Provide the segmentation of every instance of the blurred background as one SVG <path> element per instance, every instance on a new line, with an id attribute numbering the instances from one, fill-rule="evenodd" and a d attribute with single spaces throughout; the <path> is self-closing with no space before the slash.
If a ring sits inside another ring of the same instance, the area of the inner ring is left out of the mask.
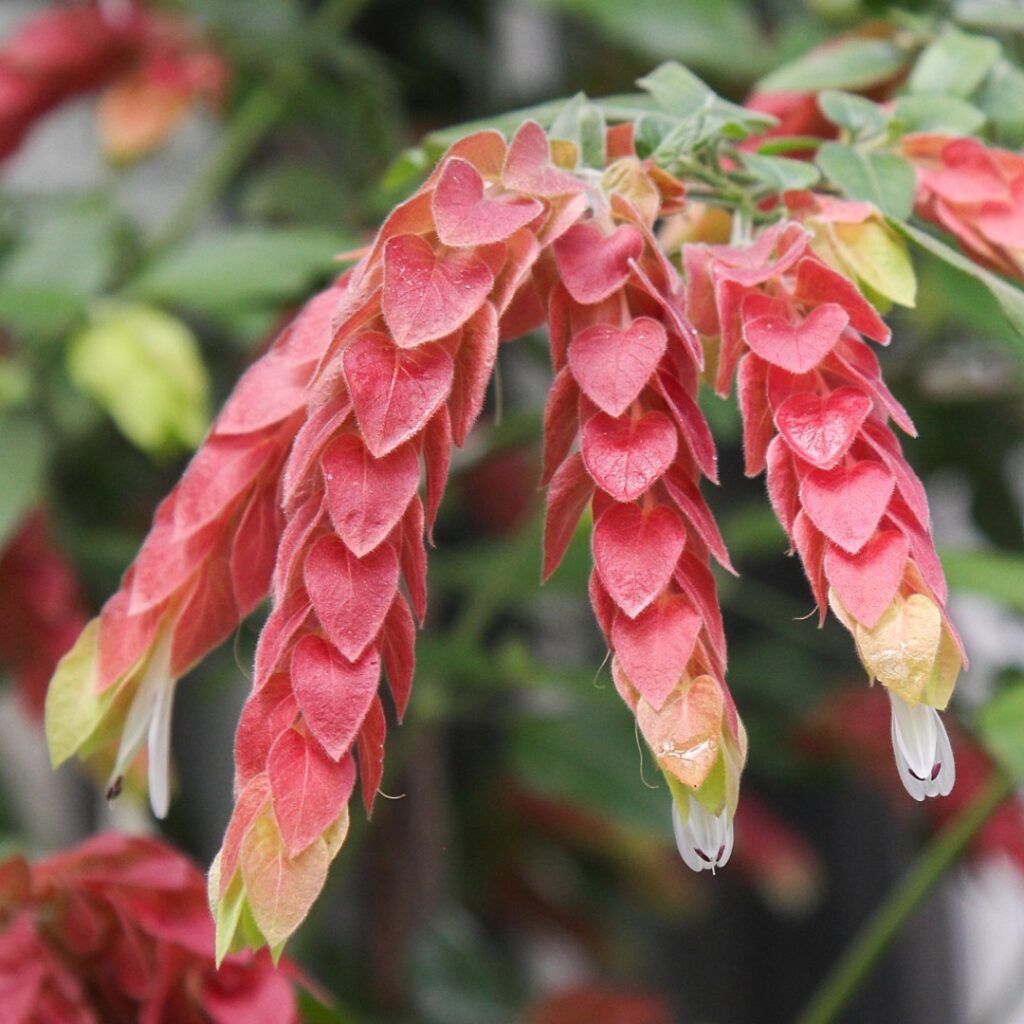
<path id="1" fill-rule="evenodd" d="M 816 630 L 806 585 L 756 481 L 744 480 L 736 408 L 709 395 L 704 403 L 720 444 L 723 485 L 708 495 L 742 579 L 719 578 L 730 645 L 730 682 L 751 736 L 733 860 L 718 876 L 688 874 L 672 845 L 668 796 L 613 688 L 585 594 L 590 555 L 582 533 L 551 583 L 540 589 L 539 425 L 551 369 L 541 335 L 505 347 L 485 417 L 456 462 L 430 562 L 431 612 L 419 642 L 416 686 L 404 727 L 392 731 L 383 792 L 370 827 L 359 810 L 326 892 L 289 950 L 337 1001 L 333 1009 L 306 1002 L 310 1021 L 429 1024 L 695 1024 L 791 1021 L 862 922 L 937 828 L 965 806 L 993 769 L 971 726 L 992 694 L 1024 684 L 1024 348 L 982 289 L 936 263 L 921 262 L 918 309 L 896 313 L 884 371 L 920 428 L 908 455 L 925 482 L 972 666 L 955 698 L 958 788 L 949 799 L 918 807 L 901 790 L 889 747 L 887 700 L 866 688 L 848 635 L 833 622 Z M 111 807 L 74 766 L 51 775 L 41 737 L 40 702 L 54 662 L 113 588 L 232 382 L 307 294 L 339 270 L 333 255 L 362 243 L 420 172 L 416 155 L 399 156 L 431 130 L 555 97 L 630 91 L 634 79 L 665 58 L 684 61 L 723 94 L 741 101 L 761 74 L 834 34 L 893 12 L 867 0 L 185 0 L 147 5 L 178 19 L 174 45 L 144 74 L 118 77 L 108 56 L 36 106 L 53 112 L 18 125 L 0 88 L 0 225 L 0 678 L 0 833 L 5 848 L 46 853 L 101 828 L 154 829 L 131 792 Z M 845 1018 L 851 1022 L 1006 1024 L 1024 1021 L 1024 804 L 1003 806 L 904 930 Z M 218 847 L 231 804 L 233 726 L 244 697 L 261 612 L 181 686 L 173 731 L 178 793 L 163 831 L 205 865 Z M 1024 49 L 1021 5 L 965 3 L 1004 28 L 1008 53 Z M 46 5 L 35 0 L 2 0 L 0 42 Z M 896 16 L 920 18 L 948 5 L 914 3 Z M 66 41 L 79 57 L 88 40 Z"/>

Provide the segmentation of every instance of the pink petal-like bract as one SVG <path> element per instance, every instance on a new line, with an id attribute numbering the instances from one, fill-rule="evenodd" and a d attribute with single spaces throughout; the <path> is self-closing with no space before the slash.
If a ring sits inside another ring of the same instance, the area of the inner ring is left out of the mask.
<path id="1" fill-rule="evenodd" d="M 454 364 L 448 352 L 438 344 L 425 345 L 408 352 L 396 347 L 387 336 L 379 332 L 366 332 L 357 336 L 344 351 L 343 361 L 346 379 L 363 439 L 372 454 L 378 459 L 418 433 L 449 394 L 454 376 Z"/>
<path id="2" fill-rule="evenodd" d="M 295 647 L 291 657 L 290 670 L 296 703 L 310 731 L 331 758 L 338 760 L 351 748 L 376 693 L 380 675 L 381 660 L 375 649 L 368 651 L 353 663 L 344 657 L 321 637 L 311 634 L 303 637 Z"/>
<path id="3" fill-rule="evenodd" d="M 588 470 L 597 484 L 618 501 L 631 502 L 658 481 L 674 460 L 677 449 L 677 432 L 672 422 L 662 413 L 652 410 L 638 418 L 613 419 L 603 412 L 595 414 L 584 425 L 582 437 L 582 455 Z"/>
<path id="4" fill-rule="evenodd" d="M 823 396 L 808 392 L 799 392 L 788 397 L 775 412 L 775 422 L 781 434 L 793 451 L 801 458 L 820 469 L 830 469 L 846 454 L 871 410 L 873 402 L 864 392 L 852 387 L 844 387 Z"/>
<path id="5" fill-rule="evenodd" d="M 384 279 L 383 312 L 395 345 L 401 348 L 411 348 L 450 334 L 468 320 L 486 300 L 494 282 L 494 274 L 483 259 L 472 250 L 458 250 L 439 255 L 427 240 L 418 235 L 400 235 L 389 239 L 384 248 Z"/>
<path id="6" fill-rule="evenodd" d="M 744 338 L 751 349 L 765 360 L 793 373 L 803 373 L 815 367 L 835 346 L 849 322 L 849 316 L 842 307 L 834 303 L 817 306 L 803 319 L 795 323 L 790 319 L 783 304 L 757 293 L 747 296 L 742 308 Z"/>
<path id="7" fill-rule="evenodd" d="M 636 504 L 609 506 L 596 522 L 592 542 L 595 565 L 601 581 L 615 604 L 631 617 L 635 617 L 654 601 L 671 579 L 686 542 L 686 531 L 677 513 L 667 506 L 658 506 L 646 513 Z"/>
<path id="8" fill-rule="evenodd" d="M 444 164 L 433 194 L 433 212 L 438 236 L 442 244 L 455 247 L 477 246 L 505 240 L 537 217 L 543 210 L 542 204 L 531 198 L 511 196 L 496 198 L 485 197 L 485 183 L 479 172 L 467 161 L 457 157 L 450 157 Z"/>
<path id="9" fill-rule="evenodd" d="M 840 466 L 830 470 L 814 470 L 805 476 L 800 487 L 800 499 L 810 518 L 824 535 L 851 554 L 858 552 L 872 536 L 888 504 L 895 485 L 894 477 L 880 462 L 862 461 L 849 466 Z"/>
<path id="10" fill-rule="evenodd" d="M 574 337 L 568 349 L 569 365 L 583 392 L 601 409 L 612 417 L 619 417 L 638 396 L 654 372 L 665 351 L 667 340 L 666 331 L 660 323 L 648 317 L 639 317 L 624 329 L 612 324 L 596 324 L 585 329 Z"/>

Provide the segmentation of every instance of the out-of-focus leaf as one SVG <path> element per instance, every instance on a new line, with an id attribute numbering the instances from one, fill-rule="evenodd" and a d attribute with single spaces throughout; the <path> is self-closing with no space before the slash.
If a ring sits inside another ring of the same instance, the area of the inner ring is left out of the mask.
<path id="1" fill-rule="evenodd" d="M 888 40 L 851 37 L 834 44 L 818 48 L 782 66 L 761 79 L 757 86 L 759 91 L 772 92 L 813 92 L 824 89 L 841 89 L 854 91 L 884 82 L 904 70 L 912 56 L 907 50 Z"/>
<path id="2" fill-rule="evenodd" d="M 24 418 L 7 416 L 0 418 L 0 525 L 0 550 L 4 546 L 24 515 L 39 499 L 44 477 L 46 442 L 40 427 L 34 422 Z"/>
<path id="3" fill-rule="evenodd" d="M 0 411 L 9 411 L 24 405 L 32 392 L 32 380 L 26 365 L 14 359 L 0 357 Z"/>
<path id="4" fill-rule="evenodd" d="M 137 446 L 154 455 L 199 443 L 208 421 L 208 380 L 195 338 L 182 322 L 159 310 L 135 304 L 106 303 L 97 308 L 91 324 L 77 334 L 68 348 L 68 367 L 72 381 L 106 410 L 121 430 Z"/>
<path id="5" fill-rule="evenodd" d="M 988 31 L 1013 31 L 1024 32 L 1024 8 L 1015 0 L 962 0 L 955 7 L 955 17 L 958 22 L 967 26 Z"/>
<path id="6" fill-rule="evenodd" d="M 123 225 L 120 215 L 108 202 L 94 196 L 32 205 L 24 233 L 0 267 L 0 284 L 88 296 L 96 293 L 111 280 L 118 257 Z"/>
<path id="7" fill-rule="evenodd" d="M 943 564 L 951 587 L 980 593 L 993 598 L 1016 610 L 1024 612 L 1024 556 L 1005 552 L 981 551 L 944 551 L 942 555 Z"/>
<path id="8" fill-rule="evenodd" d="M 966 98 L 977 89 L 1000 55 L 1001 47 L 995 39 L 963 33 L 949 24 L 939 36 L 924 50 L 915 65 L 909 79 L 909 90 L 914 93 L 938 93 Z"/>
<path id="9" fill-rule="evenodd" d="M 315 282 L 333 272 L 340 273 L 341 267 L 334 259 L 338 253 L 351 248 L 353 239 L 327 230 L 309 228 L 283 229 L 241 227 L 227 229 L 199 239 L 168 254 L 146 270 L 132 285 L 130 293 L 133 297 L 169 304 L 215 315 L 251 304 L 268 306 L 304 296 Z"/>
<path id="10" fill-rule="evenodd" d="M 937 94 L 919 94 L 899 96 L 894 105 L 892 124 L 903 133 L 926 132 L 946 133 L 956 135 L 970 135 L 976 133 L 985 123 L 986 115 L 974 105 L 956 97 Z"/>
<path id="11" fill-rule="evenodd" d="M 738 0 L 633 0 L 629 3 L 611 2 L 607 0 L 534 0 L 542 5 L 559 7 L 591 22 L 611 39 L 626 46 L 647 58 L 681 60 L 689 64 L 714 71 L 721 76 L 748 81 L 773 63 L 776 58 L 774 48 L 760 33 L 750 9 Z"/>
<path id="12" fill-rule="evenodd" d="M 1004 58 L 996 62 L 974 100 L 987 116 L 995 128 L 996 141 L 1006 146 L 1019 146 L 1024 144 L 1024 71 Z"/>
<path id="13" fill-rule="evenodd" d="M 781 157 L 774 157 L 751 153 L 742 153 L 741 158 L 747 170 L 777 191 L 799 190 L 811 187 L 820 179 L 820 172 L 813 164 L 803 161 Z"/>
<path id="14" fill-rule="evenodd" d="M 593 699 L 573 701 L 564 714 L 556 717 L 525 719 L 518 724 L 513 737 L 512 766 L 517 779 L 532 790 L 609 819 L 626 828 L 661 835 L 668 830 L 668 795 L 663 785 L 652 789 L 649 785 L 662 782 L 653 761 L 640 751 L 643 745 L 637 738 L 633 717 L 621 703 L 605 673 L 603 689 L 593 686 Z"/>
<path id="15" fill-rule="evenodd" d="M 320 1002 L 315 996 L 308 992 L 300 989 L 297 994 L 301 1020 L 306 1024 L 358 1024 L 357 1018 L 350 1013 L 335 1006 L 328 1006 Z"/>
<path id="16" fill-rule="evenodd" d="M 63 334 L 85 315 L 86 303 L 82 293 L 48 285 L 33 285 L 11 284 L 0 279 L 0 321 L 16 333 L 36 337 L 52 338 Z"/>
<path id="17" fill-rule="evenodd" d="M 420 940 L 415 953 L 413 967 L 413 997 L 423 1019 L 431 1024 L 502 1024 L 514 1018 L 513 1007 L 520 999 L 507 966 L 487 944 L 485 936 L 469 916 L 453 911 L 438 918 Z"/>
<path id="18" fill-rule="evenodd" d="M 886 215 L 902 220 L 909 216 L 912 208 L 915 185 L 914 171 L 908 162 L 896 154 L 879 152 L 864 153 L 844 143 L 826 142 L 818 149 L 817 162 L 823 173 L 850 199 L 870 201 Z"/>
<path id="19" fill-rule="evenodd" d="M 849 131 L 854 137 L 868 137 L 879 134 L 885 127 L 886 115 L 882 108 L 871 101 L 857 95 L 837 90 L 825 90 L 819 94 L 817 101 L 822 113 L 834 124 Z"/>
<path id="20" fill-rule="evenodd" d="M 977 730 L 986 746 L 1004 768 L 1017 778 L 1024 778 L 1024 679 L 1018 679 L 1003 689 L 979 711 L 976 721 Z"/>
<path id="21" fill-rule="evenodd" d="M 910 224 L 901 223 L 894 226 L 914 242 L 951 266 L 983 283 L 995 298 L 1015 333 L 1015 351 L 1024 358 L 1024 290 L 1014 285 L 970 260 L 936 237 Z"/>

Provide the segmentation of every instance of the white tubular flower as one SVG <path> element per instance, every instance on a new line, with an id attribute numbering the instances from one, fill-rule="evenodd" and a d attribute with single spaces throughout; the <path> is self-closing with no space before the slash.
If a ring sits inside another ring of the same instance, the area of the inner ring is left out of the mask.
<path id="1" fill-rule="evenodd" d="M 149 747 L 148 776 L 151 806 L 155 817 L 162 818 L 168 813 L 170 794 L 170 729 L 176 681 L 170 671 L 171 643 L 171 630 L 167 628 L 153 649 L 127 714 L 117 757 L 107 795 L 115 795 L 119 790 L 121 777 L 144 744 Z"/>
<path id="2" fill-rule="evenodd" d="M 682 858 L 688 867 L 697 872 L 709 869 L 714 873 L 717 868 L 726 866 L 732 852 L 734 836 L 732 817 L 726 807 L 719 816 L 714 816 L 696 799 L 690 799 L 686 821 L 682 820 L 678 805 L 674 800 L 672 806 L 672 820 L 677 847 Z"/>
<path id="3" fill-rule="evenodd" d="M 950 742 L 938 711 L 925 703 L 912 706 L 890 691 L 892 744 L 900 778 L 909 795 L 919 802 L 929 797 L 949 795 L 955 781 L 955 764 Z"/>

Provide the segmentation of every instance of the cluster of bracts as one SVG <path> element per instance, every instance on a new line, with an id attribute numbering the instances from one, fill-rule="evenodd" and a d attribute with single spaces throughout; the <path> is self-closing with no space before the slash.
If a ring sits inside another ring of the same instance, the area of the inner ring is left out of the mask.
<path id="1" fill-rule="evenodd" d="M 109 834 L 94 837 L 74 850 L 31 863 L 16 855 L 0 863 L 0 996 L 3 1020 L 12 1024 L 154 1024 L 167 1020 L 187 1024 L 297 1024 L 297 1001 L 289 978 L 297 973 L 288 965 L 276 971 L 266 951 L 233 953 L 217 971 L 211 956 L 214 929 L 209 916 L 202 873 L 181 854 L 155 840 Z"/>
<path id="2" fill-rule="evenodd" d="M 939 717 L 965 657 L 945 611 L 946 587 L 934 549 L 924 491 L 904 459 L 889 420 L 912 435 L 914 426 L 884 384 L 868 341 L 886 345 L 890 332 L 847 271 L 833 264 L 813 225 L 876 216 L 872 208 L 814 196 L 795 197 L 778 222 L 730 245 L 684 244 L 679 272 L 653 233 L 657 221 L 684 208 L 684 184 L 635 154 L 629 125 L 608 130 L 606 168 L 576 170 L 576 150 L 527 121 L 509 143 L 497 132 L 483 131 L 456 143 L 416 194 L 392 213 L 353 269 L 309 303 L 240 382 L 175 491 L 158 510 L 154 527 L 120 588 L 57 672 L 47 707 L 54 757 L 100 755 L 120 735 L 113 785 L 148 738 L 151 794 L 158 814 L 168 806 L 168 725 L 175 682 L 270 592 L 273 606 L 258 643 L 253 688 L 236 733 L 236 806 L 211 877 L 221 947 L 244 939 L 279 947 L 307 913 L 348 828 L 348 804 L 358 779 L 368 812 L 381 780 L 387 716 L 379 688 L 384 674 L 398 719 L 406 707 L 413 675 L 415 629 L 426 613 L 426 546 L 444 489 L 452 445 L 461 445 L 481 411 L 500 343 L 547 324 L 555 376 L 545 412 L 544 482 L 549 484 L 543 574 L 553 573 L 588 508 L 593 521 L 591 601 L 613 657 L 613 678 L 670 785 L 678 846 L 691 868 L 716 868 L 727 861 L 747 739 L 726 684 L 726 645 L 710 562 L 732 567 L 699 481 L 718 478 L 714 442 L 695 398 L 702 378 L 726 396 L 737 379 L 748 474 L 766 471 L 771 502 L 806 570 L 822 619 L 829 606 L 852 633 L 865 668 L 892 696 L 893 742 L 902 779 L 915 798 L 949 792 L 953 761 Z"/>

